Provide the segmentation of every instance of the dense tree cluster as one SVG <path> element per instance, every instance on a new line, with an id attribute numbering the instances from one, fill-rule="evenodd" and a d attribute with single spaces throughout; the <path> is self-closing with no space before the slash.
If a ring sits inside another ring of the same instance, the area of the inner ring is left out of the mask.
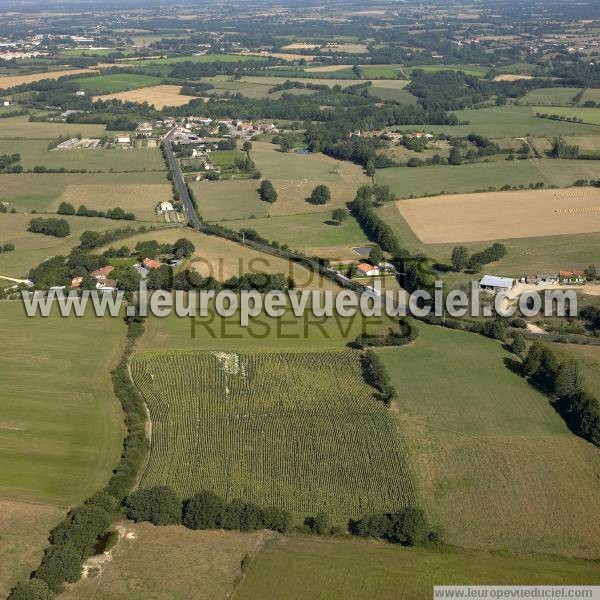
<path id="1" fill-rule="evenodd" d="M 395 331 L 390 328 L 387 332 L 379 334 L 367 333 L 363 333 L 356 337 L 349 345 L 354 348 L 363 349 L 370 347 L 393 346 L 398 346 L 405 345 L 413 341 L 417 338 L 419 333 L 418 329 L 414 323 L 408 319 L 399 319 L 399 331 Z"/>
<path id="2" fill-rule="evenodd" d="M 349 530 L 353 535 L 364 537 L 372 537 L 407 546 L 417 546 L 436 541 L 437 537 L 430 527 L 425 514 L 420 508 L 408 507 L 400 511 L 391 513 L 378 513 L 367 515 L 360 519 L 350 521 Z"/>
<path id="3" fill-rule="evenodd" d="M 584 388 L 583 377 L 579 364 L 573 360 L 561 360 L 549 347 L 537 342 L 531 346 L 522 366 L 523 373 L 531 383 L 550 396 L 555 400 L 554 405 L 573 432 L 594 444 L 600 447 L 600 403 L 598 399 Z"/>
<path id="4" fill-rule="evenodd" d="M 35 233 L 40 233 L 51 236 L 58 237 L 67 237 L 70 233 L 70 227 L 69 222 L 63 219 L 38 217 L 31 220 L 29 224 L 28 231 Z"/>
<path id="5" fill-rule="evenodd" d="M 259 195 L 262 200 L 270 203 L 274 203 L 277 199 L 278 195 L 271 181 L 269 180 L 262 180 L 259 189 Z"/>
<path id="6" fill-rule="evenodd" d="M 361 355 L 361 364 L 363 377 L 366 382 L 378 391 L 377 398 L 387 405 L 397 396 L 395 388 L 391 385 L 389 376 L 383 364 L 377 354 L 370 350 L 368 350 Z"/>

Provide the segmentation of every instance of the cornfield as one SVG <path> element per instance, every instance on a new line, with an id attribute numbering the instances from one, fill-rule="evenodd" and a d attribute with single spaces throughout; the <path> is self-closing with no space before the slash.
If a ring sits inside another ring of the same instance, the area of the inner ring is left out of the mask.
<path id="1" fill-rule="evenodd" d="M 132 362 L 132 374 L 148 405 L 152 421 L 151 452 L 140 486 L 170 485 L 183 499 L 207 488 L 229 500 L 238 498 L 266 506 L 277 506 L 297 514 L 308 515 L 324 511 L 335 517 L 356 517 L 370 512 L 394 510 L 414 503 L 414 493 L 401 434 L 393 417 L 385 406 L 373 398 L 373 390 L 363 382 L 358 354 L 354 352 L 253 354 L 191 352 L 139 353 Z"/>

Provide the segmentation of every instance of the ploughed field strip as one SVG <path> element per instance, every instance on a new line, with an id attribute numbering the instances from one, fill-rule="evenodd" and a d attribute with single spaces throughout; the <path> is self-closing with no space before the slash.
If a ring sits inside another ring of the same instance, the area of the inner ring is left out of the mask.
<path id="1" fill-rule="evenodd" d="M 152 420 L 152 440 L 149 460 L 140 486 L 170 485 L 183 499 L 200 490 L 211 490 L 230 500 L 239 498 L 265 506 L 274 505 L 304 516 L 322 511 L 337 517 L 356 517 L 370 512 L 396 510 L 414 503 L 414 492 L 401 433 L 387 408 L 373 396 L 373 390 L 362 379 L 359 355 L 355 352 L 250 354 L 189 352 L 140 353 L 132 361 L 132 374 L 148 405 Z"/>

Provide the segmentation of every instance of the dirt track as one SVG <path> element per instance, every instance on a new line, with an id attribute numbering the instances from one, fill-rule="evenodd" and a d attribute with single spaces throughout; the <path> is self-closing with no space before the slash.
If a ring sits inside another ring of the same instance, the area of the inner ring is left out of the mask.
<path id="1" fill-rule="evenodd" d="M 600 188 L 578 187 L 552 190 L 526 190 L 470 194 L 458 194 L 396 201 L 398 209 L 420 240 L 426 244 L 483 241 L 489 240 L 600 232 Z"/>

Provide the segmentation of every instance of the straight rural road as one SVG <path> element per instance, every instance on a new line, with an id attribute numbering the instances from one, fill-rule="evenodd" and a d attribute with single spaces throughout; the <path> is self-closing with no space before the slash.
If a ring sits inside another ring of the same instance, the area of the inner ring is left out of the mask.
<path id="1" fill-rule="evenodd" d="M 197 214 L 191 198 L 182 172 L 178 162 L 173 153 L 172 144 L 172 137 L 175 130 L 173 129 L 167 133 L 164 139 L 164 146 L 165 154 L 169 168 L 171 172 L 181 200 L 184 205 L 189 224 L 194 228 L 201 231 L 203 229 L 202 224 Z"/>

